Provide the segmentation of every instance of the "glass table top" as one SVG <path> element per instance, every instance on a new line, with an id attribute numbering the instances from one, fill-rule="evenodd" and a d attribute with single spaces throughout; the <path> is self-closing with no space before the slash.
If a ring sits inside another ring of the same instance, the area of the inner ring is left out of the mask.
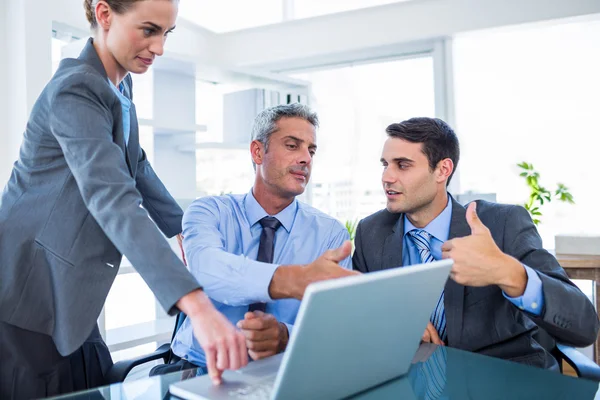
<path id="1" fill-rule="evenodd" d="M 351 398 L 363 400 L 374 399 L 526 399 L 600 399 L 598 383 L 563 375 L 558 373 L 455 349 L 427 344 L 422 344 L 418 350 L 408 373 L 398 378 L 355 395 Z M 169 394 L 169 385 L 184 380 L 197 376 L 197 370 L 187 370 L 149 378 L 130 381 L 59 397 L 54 399 L 88 400 L 171 399 L 177 398 Z"/>

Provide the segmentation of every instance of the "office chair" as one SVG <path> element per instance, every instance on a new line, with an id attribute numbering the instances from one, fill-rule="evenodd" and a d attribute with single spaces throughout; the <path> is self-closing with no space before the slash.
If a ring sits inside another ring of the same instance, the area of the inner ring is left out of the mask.
<path id="1" fill-rule="evenodd" d="M 158 347 L 153 353 L 152 353 L 128 360 L 119 361 L 113 365 L 107 374 L 106 379 L 106 384 L 110 384 L 123 382 L 131 370 L 135 367 L 153 361 L 162 359 L 165 364 L 173 364 L 181 359 L 171 351 L 171 343 L 166 343 Z M 182 311 L 177 316 L 171 340 L 172 343 L 178 330 L 185 320 L 186 316 Z"/>

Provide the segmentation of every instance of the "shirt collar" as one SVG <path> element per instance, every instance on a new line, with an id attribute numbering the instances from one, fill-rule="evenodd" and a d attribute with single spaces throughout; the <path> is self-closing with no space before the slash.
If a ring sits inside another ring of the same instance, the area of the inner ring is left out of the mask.
<path id="1" fill-rule="evenodd" d="M 261 219 L 269 215 L 262 207 L 255 198 L 251 189 L 249 193 L 245 196 L 244 205 L 250 226 L 252 226 L 259 222 Z M 298 202 L 295 198 L 292 203 L 273 217 L 276 217 L 289 234 L 293 224 L 298 206 Z"/>
<path id="2" fill-rule="evenodd" d="M 444 242 L 448 240 L 449 233 L 452 214 L 452 201 L 450 196 L 447 196 L 447 205 L 443 211 L 423 229 L 438 240 Z M 408 232 L 415 229 L 420 229 L 415 227 L 405 215 L 404 218 L 404 236 Z"/>
<path id="3" fill-rule="evenodd" d="M 125 87 L 122 81 L 121 83 L 120 83 L 118 88 L 108 80 L 109 84 L 111 87 L 114 93 L 117 95 L 123 106 L 129 108 L 131 104 L 131 101 L 124 95 L 124 91 Z"/>

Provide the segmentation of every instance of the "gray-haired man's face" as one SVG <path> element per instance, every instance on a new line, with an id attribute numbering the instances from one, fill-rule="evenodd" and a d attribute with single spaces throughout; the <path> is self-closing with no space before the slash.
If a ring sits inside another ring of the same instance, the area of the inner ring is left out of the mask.
<path id="1" fill-rule="evenodd" d="M 294 117 L 281 119 L 277 122 L 278 130 L 271 135 L 268 145 L 268 151 L 264 152 L 264 146 L 260 146 L 258 153 L 252 155 L 257 167 L 257 174 L 264 184 L 275 192 L 286 197 L 297 196 L 303 193 L 310 178 L 312 167 L 312 161 L 316 151 L 316 131 L 314 126 L 304 119 Z"/>

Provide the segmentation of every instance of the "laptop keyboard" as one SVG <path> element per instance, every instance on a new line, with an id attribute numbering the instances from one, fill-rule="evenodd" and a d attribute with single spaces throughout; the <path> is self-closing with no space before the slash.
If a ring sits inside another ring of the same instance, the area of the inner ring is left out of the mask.
<path id="1" fill-rule="evenodd" d="M 250 384 L 244 387 L 238 388 L 227 393 L 230 397 L 239 399 L 248 400 L 268 400 L 273 390 L 273 384 L 275 383 L 271 380 L 267 381 L 254 384 Z"/>

